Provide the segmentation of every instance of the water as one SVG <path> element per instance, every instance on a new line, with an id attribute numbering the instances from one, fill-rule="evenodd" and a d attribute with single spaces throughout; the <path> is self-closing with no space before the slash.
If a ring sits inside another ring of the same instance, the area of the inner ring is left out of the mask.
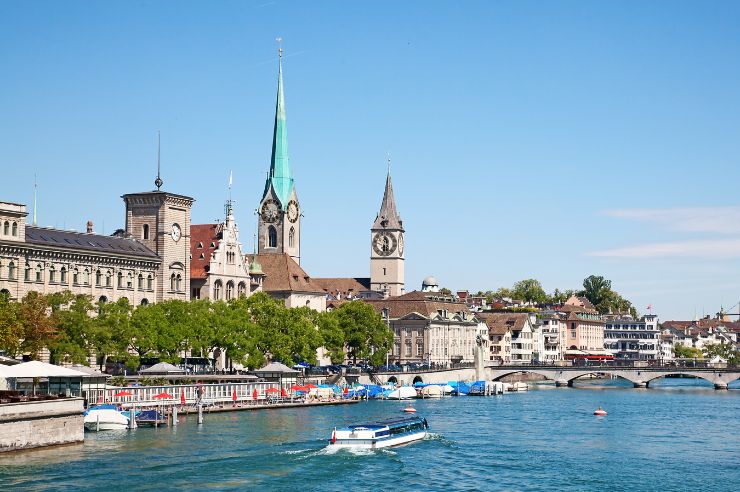
<path id="1" fill-rule="evenodd" d="M 416 401 L 417 414 L 428 418 L 433 432 L 425 441 L 389 450 L 328 452 L 325 447 L 333 426 L 399 415 L 404 403 L 376 401 L 333 407 L 255 411 L 205 415 L 205 425 L 199 428 L 192 416 L 177 427 L 115 432 L 87 433 L 85 444 L 0 456 L 0 490 L 173 490 L 177 489 L 301 491 L 378 490 L 596 490 L 601 491 L 740 490 L 740 384 L 734 382 L 729 391 L 716 391 L 698 380 L 674 379 L 657 381 L 648 390 L 635 390 L 619 381 L 578 382 L 576 388 L 556 388 L 544 385 L 528 392 L 492 397 L 468 397 Z M 591 414 L 599 404 L 610 413 L 607 417 L 596 417 Z"/>

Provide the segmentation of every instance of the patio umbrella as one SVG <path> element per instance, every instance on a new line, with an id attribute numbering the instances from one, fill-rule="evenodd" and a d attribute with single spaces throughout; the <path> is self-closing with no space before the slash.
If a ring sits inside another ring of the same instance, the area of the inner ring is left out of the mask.
<path id="1" fill-rule="evenodd" d="M 276 388 L 272 387 L 265 390 L 265 393 L 275 393 L 280 392 L 280 390 Z"/>
<path id="2" fill-rule="evenodd" d="M 160 399 L 164 399 L 166 398 L 171 399 L 175 397 L 169 393 L 163 392 L 156 395 L 154 395 L 154 398 Z"/>
<path id="3" fill-rule="evenodd" d="M 295 384 L 297 385 L 293 385 L 290 387 L 291 391 L 304 391 L 307 389 L 303 386 L 302 386 Z"/>
<path id="4" fill-rule="evenodd" d="M 119 392 L 114 394 L 113 396 L 116 397 L 122 397 L 133 396 L 133 394 L 131 392 L 127 391 L 121 391 Z"/>
<path id="5" fill-rule="evenodd" d="M 186 405 L 186 398 L 184 393 L 184 389 L 181 389 L 181 399 L 180 397 L 181 403 L 182 405 Z"/>
<path id="6" fill-rule="evenodd" d="M 235 403 L 237 400 L 237 393 L 235 388 L 234 388 L 232 396 L 232 399 Z"/>
<path id="7" fill-rule="evenodd" d="M 256 389 L 256 387 L 253 391 L 252 396 L 254 400 L 257 400 L 258 398 L 258 393 Z"/>
<path id="8" fill-rule="evenodd" d="M 315 389 L 319 387 L 317 386 L 312 384 L 308 384 L 304 386 L 306 387 L 305 388 L 310 390 L 311 389 Z"/>
<path id="9" fill-rule="evenodd" d="M 286 397 L 288 396 L 286 390 L 283 388 L 281 388 L 281 395 L 282 397 Z"/>

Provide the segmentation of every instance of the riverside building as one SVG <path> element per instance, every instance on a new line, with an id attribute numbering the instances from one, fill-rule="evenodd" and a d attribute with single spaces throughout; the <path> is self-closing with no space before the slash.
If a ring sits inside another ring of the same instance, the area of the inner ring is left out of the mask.
<path id="1" fill-rule="evenodd" d="M 604 346 L 607 351 L 613 355 L 615 359 L 640 360 L 656 360 L 661 358 L 662 349 L 661 332 L 659 328 L 657 315 L 649 314 L 637 320 L 628 315 L 621 316 L 617 315 L 605 315 Z"/>

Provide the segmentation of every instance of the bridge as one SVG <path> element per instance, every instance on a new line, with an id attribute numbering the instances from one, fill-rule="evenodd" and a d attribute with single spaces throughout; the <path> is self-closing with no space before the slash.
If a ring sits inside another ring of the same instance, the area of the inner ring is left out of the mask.
<path id="1" fill-rule="evenodd" d="M 651 381 L 669 376 L 683 376 L 701 378 L 713 384 L 715 389 L 727 389 L 730 383 L 740 378 L 740 367 L 734 366 L 726 367 L 722 364 L 707 364 L 678 366 L 666 363 L 650 365 L 640 361 L 629 364 L 624 363 L 605 365 L 552 365 L 548 364 L 510 365 L 491 365 L 443 368 L 445 369 L 364 373 L 358 377 L 357 381 L 366 384 L 374 384 L 390 382 L 406 385 L 412 385 L 417 382 L 428 383 L 447 383 L 448 381 L 497 380 L 509 375 L 519 373 L 536 374 L 544 379 L 554 381 L 557 387 L 573 386 L 573 382 L 581 377 L 598 373 L 621 378 L 631 382 L 635 388 L 648 388 Z"/>

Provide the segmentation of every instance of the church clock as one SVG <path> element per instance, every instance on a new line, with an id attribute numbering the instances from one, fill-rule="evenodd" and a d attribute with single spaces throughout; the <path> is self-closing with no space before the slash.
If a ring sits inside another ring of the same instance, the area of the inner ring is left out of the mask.
<path id="1" fill-rule="evenodd" d="M 299 215 L 299 210 L 297 202 L 294 200 L 290 200 L 287 207 L 287 213 L 288 219 L 291 223 L 295 223 L 298 219 Z"/>
<path id="2" fill-rule="evenodd" d="M 261 210 L 261 216 L 264 221 L 268 223 L 273 223 L 277 221 L 280 209 L 276 201 L 271 199 L 267 199 L 263 204 Z"/>
<path id="3" fill-rule="evenodd" d="M 391 234 L 387 232 L 379 232 L 374 236 L 373 241 L 373 248 L 374 252 L 380 256 L 388 256 L 392 254 L 395 250 L 397 246 L 397 241 L 395 237 Z"/>

